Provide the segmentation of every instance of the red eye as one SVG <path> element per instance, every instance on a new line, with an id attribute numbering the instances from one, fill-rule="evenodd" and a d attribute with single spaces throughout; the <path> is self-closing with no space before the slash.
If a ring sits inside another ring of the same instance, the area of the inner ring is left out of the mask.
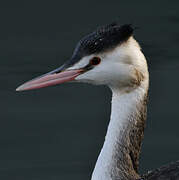
<path id="1" fill-rule="evenodd" d="M 98 57 L 94 57 L 90 60 L 90 64 L 93 65 L 98 65 L 101 61 L 102 60 Z"/>

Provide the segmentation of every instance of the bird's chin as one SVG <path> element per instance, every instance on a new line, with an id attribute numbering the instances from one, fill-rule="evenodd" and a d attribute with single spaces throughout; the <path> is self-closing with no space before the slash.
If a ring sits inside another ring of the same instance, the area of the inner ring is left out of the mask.
<path id="1" fill-rule="evenodd" d="M 85 83 L 93 85 L 106 85 L 104 83 L 99 81 L 95 81 L 91 79 L 83 79 L 76 77 L 78 78 L 74 78 L 76 79 L 72 82 Z"/>
<path id="2" fill-rule="evenodd" d="M 83 83 L 93 84 L 95 83 L 91 80 L 87 79 L 75 79 L 74 82 Z"/>

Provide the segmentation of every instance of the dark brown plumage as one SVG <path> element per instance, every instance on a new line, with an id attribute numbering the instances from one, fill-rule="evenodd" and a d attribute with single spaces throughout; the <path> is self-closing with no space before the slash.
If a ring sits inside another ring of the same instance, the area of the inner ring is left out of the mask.
<path id="1" fill-rule="evenodd" d="M 171 163 L 167 165 L 165 165 L 159 168 L 152 171 L 150 171 L 144 175 L 142 177 L 140 180 L 179 180 L 179 161 L 178 161 Z"/>

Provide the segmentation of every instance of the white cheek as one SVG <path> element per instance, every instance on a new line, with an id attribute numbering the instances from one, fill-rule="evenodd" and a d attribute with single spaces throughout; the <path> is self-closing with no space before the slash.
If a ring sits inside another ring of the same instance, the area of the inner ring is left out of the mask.
<path id="1" fill-rule="evenodd" d="M 97 84 L 105 84 L 106 81 L 110 81 L 109 80 L 111 77 L 113 73 L 112 68 L 113 70 L 113 62 L 112 64 L 104 61 L 103 62 L 92 69 L 88 71 L 83 74 L 80 75 L 75 78 L 77 81 L 86 82 L 91 82 Z"/>
<path id="2" fill-rule="evenodd" d="M 91 54 L 90 56 L 86 56 L 84 57 L 78 62 L 71 67 L 67 69 L 69 70 L 78 69 L 79 69 L 84 67 L 89 64 L 89 58 L 90 60 L 93 56 Z"/>
<path id="3" fill-rule="evenodd" d="M 124 82 L 128 81 L 130 72 L 131 70 L 130 66 L 125 64 L 121 64 L 120 62 L 104 61 L 103 62 L 87 72 L 76 77 L 75 79 L 80 82 L 87 82 L 95 84 L 111 85 L 115 83 L 119 83 L 120 84 Z"/>

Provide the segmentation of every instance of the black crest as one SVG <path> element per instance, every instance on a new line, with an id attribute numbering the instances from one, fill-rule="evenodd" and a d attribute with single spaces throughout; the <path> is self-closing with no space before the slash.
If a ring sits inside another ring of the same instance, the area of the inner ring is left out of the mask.
<path id="1" fill-rule="evenodd" d="M 77 62 L 83 57 L 90 54 L 99 53 L 113 48 L 119 44 L 127 40 L 133 33 L 133 27 L 132 29 L 131 25 L 123 25 L 121 26 L 116 23 L 114 23 L 98 28 L 97 30 L 89 34 L 80 40 L 76 47 L 72 56 L 71 60 L 67 62 L 68 66 L 71 65 L 75 64 Z"/>

